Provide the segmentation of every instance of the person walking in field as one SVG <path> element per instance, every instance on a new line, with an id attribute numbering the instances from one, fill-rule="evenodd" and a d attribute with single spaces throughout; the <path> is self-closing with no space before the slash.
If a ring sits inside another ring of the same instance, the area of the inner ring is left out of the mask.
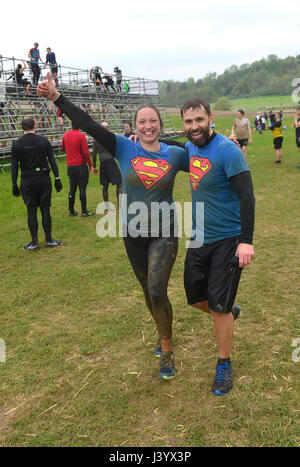
<path id="1" fill-rule="evenodd" d="M 248 141 L 251 145 L 252 143 L 252 133 L 250 121 L 244 116 L 244 111 L 240 109 L 237 113 L 237 117 L 233 123 L 231 135 L 236 137 L 237 140 L 244 154 L 245 158 L 247 158 L 247 149 Z"/>
<path id="2" fill-rule="evenodd" d="M 272 126 L 268 129 L 272 130 L 273 144 L 275 151 L 276 160 L 275 160 L 273 164 L 276 165 L 281 165 L 282 157 L 282 148 L 283 140 L 282 129 L 283 125 L 280 112 L 276 112 L 275 115 L 275 119 L 272 124 Z"/>

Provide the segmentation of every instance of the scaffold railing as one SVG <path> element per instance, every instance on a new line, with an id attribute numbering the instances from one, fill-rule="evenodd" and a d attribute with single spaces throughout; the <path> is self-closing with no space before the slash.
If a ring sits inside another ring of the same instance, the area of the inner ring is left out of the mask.
<path id="1" fill-rule="evenodd" d="M 104 120 L 109 123 L 111 131 L 123 134 L 126 120 L 132 122 L 136 109 L 146 102 L 151 102 L 159 108 L 164 124 L 164 135 L 173 136 L 177 134 L 171 123 L 169 116 L 161 105 L 160 101 L 158 81 L 141 78 L 122 76 L 121 84 L 116 82 L 116 76 L 112 75 L 114 86 L 104 85 L 105 77 L 100 85 L 91 79 L 90 70 L 77 69 L 58 65 L 58 72 L 59 90 L 74 103 L 90 114 L 99 123 Z M 4 57 L 0 56 L 0 159 L 6 158 L 10 156 L 12 142 L 23 134 L 20 126 L 23 117 L 30 116 L 36 121 L 36 133 L 47 136 L 55 151 L 60 149 L 63 134 L 71 128 L 71 123 L 66 117 L 57 115 L 57 107 L 52 103 L 36 96 L 36 86 L 31 85 L 29 92 L 25 85 L 17 84 L 15 77 L 15 71 L 19 63 L 27 62 L 27 66 L 24 71 L 24 77 L 32 83 L 31 70 L 27 60 L 18 59 L 14 57 Z M 41 68 L 40 81 L 44 79 L 49 68 Z M 88 144 L 92 145 L 92 139 L 88 137 Z"/>

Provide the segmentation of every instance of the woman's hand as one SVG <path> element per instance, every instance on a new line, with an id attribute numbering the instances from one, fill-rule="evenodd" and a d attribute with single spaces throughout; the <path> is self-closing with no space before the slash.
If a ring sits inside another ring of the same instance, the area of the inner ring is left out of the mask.
<path id="1" fill-rule="evenodd" d="M 37 88 L 37 94 L 38 96 L 46 98 L 53 101 L 57 99 L 59 97 L 60 93 L 57 91 L 53 81 L 52 81 L 49 71 L 46 76 L 46 80 L 39 83 L 38 87 Z"/>

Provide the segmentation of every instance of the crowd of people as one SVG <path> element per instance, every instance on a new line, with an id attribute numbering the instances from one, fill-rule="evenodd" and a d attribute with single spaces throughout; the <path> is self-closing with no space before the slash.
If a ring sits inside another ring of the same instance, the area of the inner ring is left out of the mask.
<path id="1" fill-rule="evenodd" d="M 18 63 L 17 67 L 7 80 L 13 79 L 15 83 L 21 86 L 24 86 L 26 95 L 28 95 L 32 86 L 36 87 L 38 85 L 41 75 L 41 68 L 40 64 L 42 64 L 44 68 L 49 67 L 51 75 L 57 88 L 59 87 L 58 72 L 58 66 L 56 58 L 56 54 L 52 51 L 50 47 L 47 47 L 45 60 L 42 60 L 39 49 L 39 44 L 36 42 L 33 47 L 29 50 L 28 57 L 28 62 L 22 61 L 23 65 Z M 106 92 L 113 92 L 117 93 L 122 91 L 122 72 L 117 65 L 114 69 L 115 82 L 111 73 L 104 73 L 101 67 L 97 65 L 91 68 L 89 75 L 91 83 L 96 87 Z M 24 77 L 24 73 L 25 69 L 29 69 L 31 76 L 31 80 Z"/>
<path id="2" fill-rule="evenodd" d="M 237 117 L 234 121 L 231 132 L 231 136 L 235 136 L 237 140 L 246 158 L 247 158 L 247 145 L 253 142 L 253 130 L 255 130 L 261 135 L 264 130 L 272 130 L 272 135 L 273 145 L 275 152 L 275 158 L 274 165 L 281 165 L 282 161 L 283 130 L 287 128 L 283 125 L 283 110 L 275 112 L 271 110 L 267 113 L 258 112 L 254 120 L 254 126 L 252 131 L 252 128 L 249 119 L 245 118 L 245 113 L 241 108 L 237 113 Z M 294 125 L 296 133 L 296 144 L 299 151 L 300 149 L 300 107 L 297 107 L 294 118 Z M 296 167 L 300 170 L 300 164 Z"/>

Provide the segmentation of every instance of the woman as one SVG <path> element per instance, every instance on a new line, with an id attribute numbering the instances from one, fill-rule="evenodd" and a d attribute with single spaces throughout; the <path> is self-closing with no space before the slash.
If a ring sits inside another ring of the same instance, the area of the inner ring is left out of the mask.
<path id="1" fill-rule="evenodd" d="M 132 129 L 132 125 L 130 121 L 126 121 L 124 125 L 124 135 L 126 138 L 130 138 L 130 137 L 135 135 L 135 134 Z"/>
<path id="2" fill-rule="evenodd" d="M 26 68 L 26 65 L 24 61 L 23 62 L 23 68 L 21 64 L 18 64 L 14 74 L 9 77 L 8 80 L 12 78 L 13 78 L 15 82 L 19 85 L 25 86 L 25 92 L 28 96 L 31 85 L 31 84 L 29 80 L 25 78 L 23 78 L 24 74 L 25 73 L 23 73 Z"/>
<path id="3" fill-rule="evenodd" d="M 172 194 L 175 176 L 179 170 L 188 171 L 189 162 L 187 152 L 183 148 L 168 146 L 158 141 L 163 124 L 158 110 L 151 104 L 144 105 L 137 110 L 135 117 L 135 127 L 139 141 L 136 145 L 124 136 L 113 134 L 97 123 L 86 113 L 74 105 L 56 90 L 49 73 L 46 80 L 39 84 L 37 92 L 39 96 L 45 97 L 53 101 L 72 121 L 76 121 L 80 127 L 106 148 L 118 161 L 122 176 L 123 192 L 128 198 L 123 204 L 124 241 L 127 254 L 137 278 L 142 286 L 145 297 L 146 303 L 155 321 L 158 331 L 159 341 L 155 349 L 155 354 L 161 357 L 158 379 L 168 379 L 173 377 L 175 373 L 174 356 L 171 345 L 172 331 L 172 307 L 167 295 L 167 287 L 172 268 L 176 259 L 178 244 L 175 229 L 175 219 L 174 212 L 165 208 L 173 204 Z M 136 217 L 130 212 L 134 202 L 142 202 L 147 209 L 147 219 L 141 219 L 140 223 L 134 224 Z M 160 213 L 153 222 L 157 204 L 164 202 L 165 212 Z M 168 221 L 164 222 L 166 210 L 170 215 Z"/>

